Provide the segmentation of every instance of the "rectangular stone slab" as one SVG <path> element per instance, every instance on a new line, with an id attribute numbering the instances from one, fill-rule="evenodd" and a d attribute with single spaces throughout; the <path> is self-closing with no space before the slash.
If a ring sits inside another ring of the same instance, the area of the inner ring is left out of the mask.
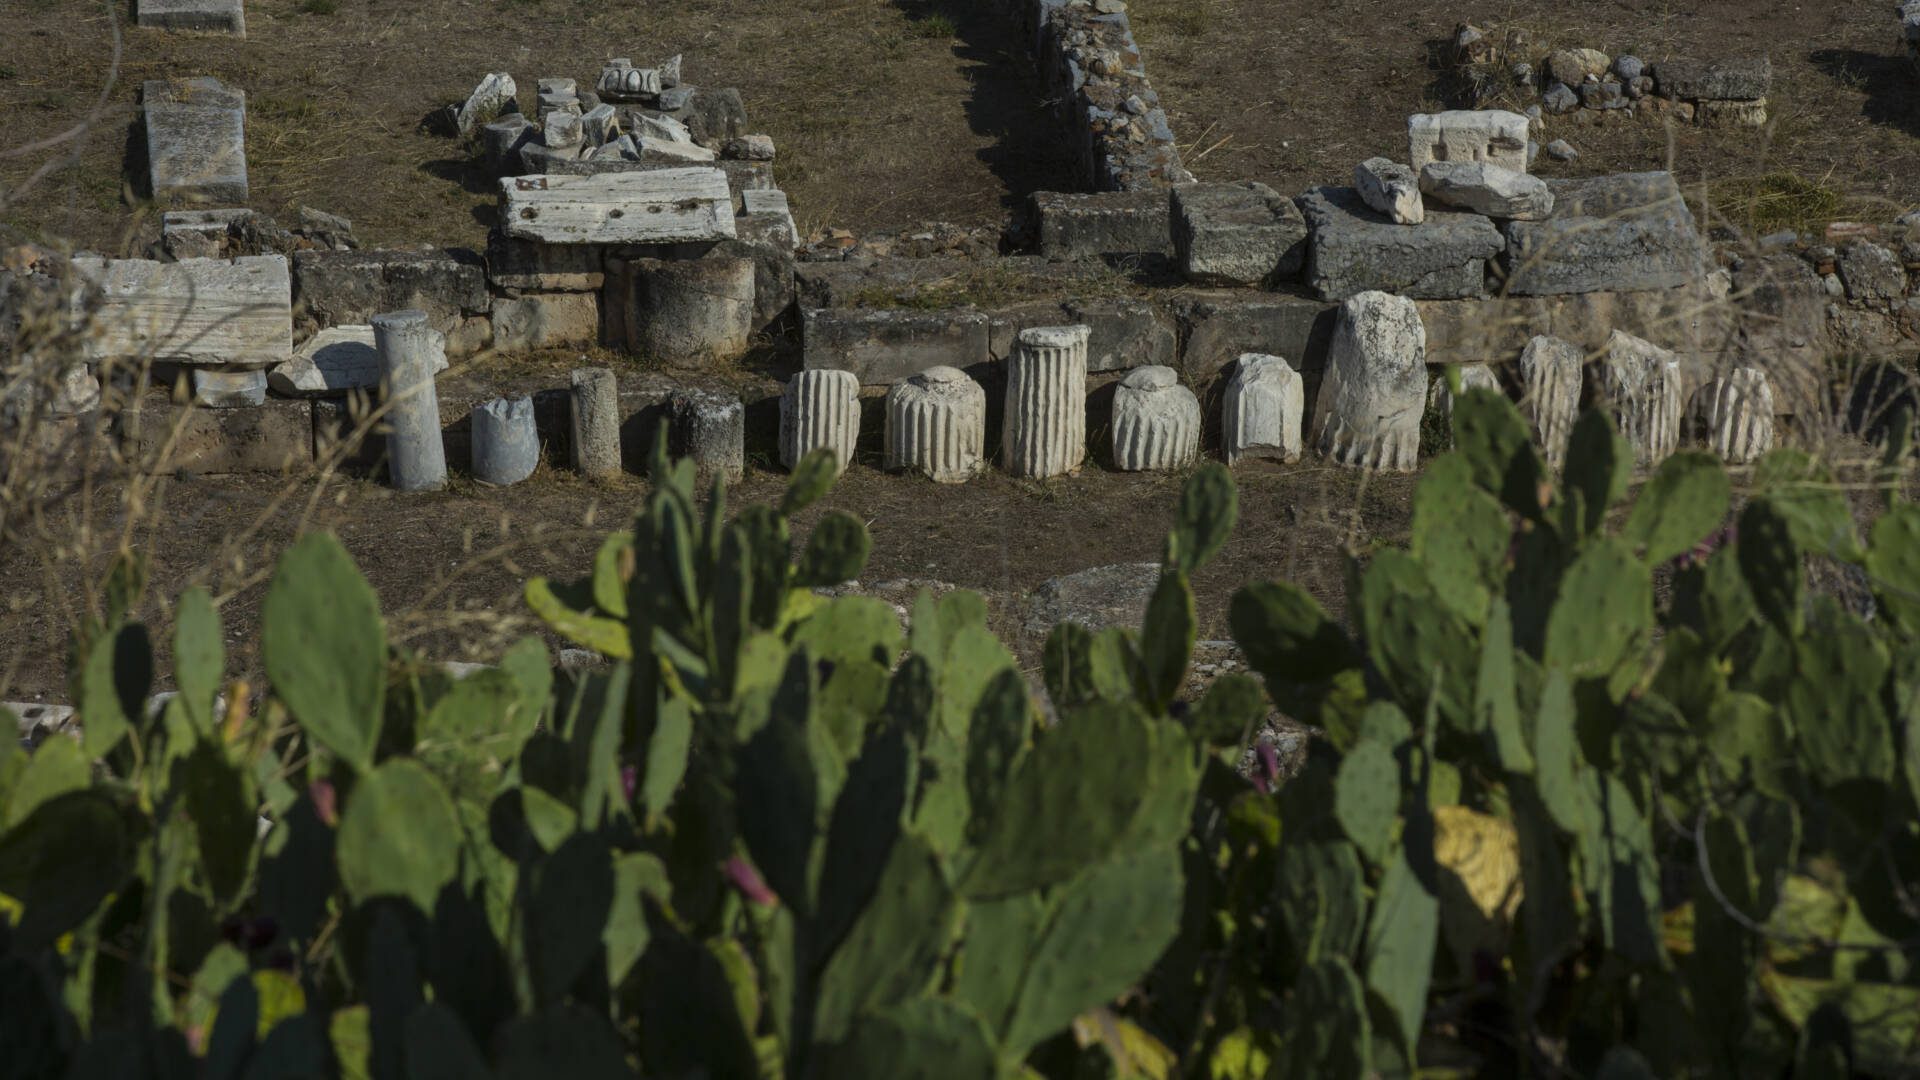
<path id="1" fill-rule="evenodd" d="M 1168 196 L 1162 189 L 1126 192 L 1072 193 L 1037 192 L 1031 197 L 1037 226 L 1039 253 L 1047 258 L 1065 260 L 1152 255 L 1164 256 L 1172 254 Z"/>
<path id="2" fill-rule="evenodd" d="M 146 140 L 152 196 L 159 203 L 246 203 L 249 193 L 245 148 L 245 93 L 227 88 L 211 77 L 180 80 L 150 80 L 143 85 Z"/>
<path id="3" fill-rule="evenodd" d="M 1421 225 L 1400 225 L 1365 204 L 1356 190 L 1349 187 L 1320 187 L 1303 194 L 1299 203 L 1312 232 L 1306 279 L 1323 300 L 1338 301 L 1363 291 L 1378 290 L 1418 299 L 1450 299 L 1485 295 L 1485 263 L 1507 245 L 1496 225 L 1484 216 L 1428 209 Z"/>
<path id="4" fill-rule="evenodd" d="M 863 385 L 893 385 L 933 366 L 951 366 L 964 370 L 988 363 L 989 318 L 982 312 L 967 310 L 920 311 L 884 309 L 836 308 L 805 311 L 803 334 L 803 367 L 807 369 L 834 369 L 854 372 Z"/>
<path id="5" fill-rule="evenodd" d="M 1610 175 L 1586 179 L 1548 181 L 1556 205 L 1546 221 L 1506 223 L 1506 291 L 1513 295 L 1552 295 L 1590 292 L 1666 289 L 1684 285 L 1704 275 L 1707 256 L 1693 219 L 1670 172 L 1649 172 Z"/>
<path id="6" fill-rule="evenodd" d="M 689 167 L 640 172 L 608 173 L 585 176 L 541 175 L 501 179 L 504 206 L 502 216 L 510 237 L 554 243 L 597 244 L 631 244 L 716 241 L 735 237 L 733 205 L 725 173 L 713 167 Z"/>
<path id="7" fill-rule="evenodd" d="M 173 263 L 75 257 L 73 267 L 92 285 L 98 287 L 100 307 L 92 316 L 95 330 L 86 341 L 87 357 L 95 362 L 152 360 L 165 363 L 265 367 L 286 361 L 292 352 L 291 283 L 287 259 L 279 254 L 231 259 L 188 259 Z M 89 289 L 77 293 L 75 317 L 83 317 Z"/>
<path id="8" fill-rule="evenodd" d="M 137 0 L 139 26 L 175 30 L 200 31 L 228 34 L 243 38 L 246 32 L 243 0 Z"/>

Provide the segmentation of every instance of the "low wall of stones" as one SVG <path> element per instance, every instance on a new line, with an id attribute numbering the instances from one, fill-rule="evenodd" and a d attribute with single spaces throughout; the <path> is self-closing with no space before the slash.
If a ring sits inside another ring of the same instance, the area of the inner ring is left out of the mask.
<path id="1" fill-rule="evenodd" d="M 1046 97 L 1057 102 L 1057 117 L 1072 152 L 1075 176 L 1091 191 L 1154 191 L 1194 179 L 1183 164 L 1163 107 L 1149 81 L 1122 0 L 1002 0 L 1008 13 L 1032 48 Z"/>

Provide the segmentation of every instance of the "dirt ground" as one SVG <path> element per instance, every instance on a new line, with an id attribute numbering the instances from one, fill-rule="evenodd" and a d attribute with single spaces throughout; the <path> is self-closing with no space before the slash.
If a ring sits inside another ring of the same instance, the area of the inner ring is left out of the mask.
<path id="1" fill-rule="evenodd" d="M 153 560 L 147 600 L 140 610 L 161 645 L 170 634 L 167 604 L 189 585 L 209 582 L 222 599 L 231 676 L 257 676 L 258 609 L 273 562 L 303 526 L 330 528 L 339 535 L 380 595 L 396 639 L 432 659 L 491 659 L 506 640 L 534 629 L 520 600 L 521 581 L 532 574 L 570 580 L 589 572 L 594 549 L 644 500 L 645 484 L 631 477 L 603 484 L 544 467 L 532 480 L 508 490 L 460 482 L 441 494 L 404 495 L 372 482 L 352 481 L 319 489 L 310 481 L 290 485 L 263 477 L 169 478 L 142 518 L 136 545 Z M 860 463 L 794 527 L 798 544 L 824 509 L 841 508 L 866 522 L 874 548 L 863 583 L 921 578 L 987 592 L 1002 636 L 1028 657 L 1040 643 L 1019 641 L 1020 597 L 1050 577 L 1110 563 L 1157 561 L 1183 478 L 1095 471 L 1040 486 L 992 473 L 960 487 L 900 478 Z M 1224 552 L 1195 579 L 1202 638 L 1226 638 L 1226 601 L 1245 581 L 1282 578 L 1299 582 L 1335 612 L 1344 611 L 1343 552 L 1347 544 L 1405 539 L 1411 482 L 1405 477 L 1377 477 L 1365 485 L 1350 471 L 1310 464 L 1282 467 L 1259 463 L 1238 470 L 1241 520 Z M 0 570 L 0 700 L 65 700 L 64 642 L 84 606 L 83 585 L 104 577 L 104 558 L 83 567 L 54 543 L 7 551 Z M 786 476 L 752 468 L 729 502 L 778 500 Z M 92 534 L 108 538 L 122 528 L 126 515 L 102 499 L 91 519 Z M 82 503 L 66 505 L 52 534 L 70 543 Z"/>
<path id="2" fill-rule="evenodd" d="M 1408 113 L 1457 106 L 1434 63 L 1462 20 L 1487 29 L 1526 28 L 1536 43 L 1531 63 L 1554 47 L 1592 47 L 1614 56 L 1630 53 L 1652 64 L 1671 57 L 1726 58 L 1769 56 L 1774 72 L 1766 130 L 1679 128 L 1671 134 L 1657 122 L 1616 121 L 1594 128 L 1586 109 L 1568 118 L 1549 117 L 1542 142 L 1565 137 L 1581 154 L 1572 164 L 1538 161 L 1542 175 L 1581 176 L 1671 166 L 1691 198 L 1703 187 L 1724 198 L 1749 178 L 1785 169 L 1822 184 L 1843 197 L 1836 213 L 1885 219 L 1920 202 L 1920 176 L 1909 165 L 1920 146 L 1920 94 L 1900 46 L 1898 21 L 1887 3 L 1802 4 L 1793 0 L 1631 0 L 1579 5 L 1539 0 L 1425 6 L 1366 0 L 1131 0 L 1130 10 L 1151 77 L 1167 106 L 1189 164 L 1203 180 L 1259 179 L 1288 194 L 1319 183 L 1349 183 L 1353 164 L 1376 154 L 1403 158 Z M 1488 104 L 1523 109 L 1538 98 L 1513 96 Z"/>
<path id="3" fill-rule="evenodd" d="M 485 71 L 508 69 L 526 87 L 545 74 L 591 82 L 603 57 L 626 54 L 642 64 L 681 51 L 690 84 L 740 88 L 753 126 L 774 136 L 781 153 L 775 171 L 804 229 L 833 224 L 864 232 L 936 221 L 993 225 L 1035 189 L 1072 187 L 1027 51 L 994 0 L 791 0 L 707 0 L 609 5 L 562 0 L 256 0 L 248 5 L 248 40 L 165 34 L 131 25 L 131 0 L 11 0 L 0 48 L 0 110 L 14 120 L 9 147 L 28 146 L 93 118 L 85 134 L 0 160 L 0 236 L 62 238 L 102 251 L 136 250 L 155 227 L 133 203 L 125 173 L 140 81 L 165 75 L 210 74 L 249 91 L 248 152 L 255 207 L 286 217 L 301 203 L 351 217 L 365 245 L 480 245 L 496 197 L 459 142 L 422 129 L 425 116 L 463 97 Z M 1457 21 L 1531 30 L 1538 49 L 1579 44 L 1654 61 L 1673 56 L 1770 56 L 1776 73 L 1767 130 L 1666 130 L 1656 123 L 1550 121 L 1547 138 L 1567 137 L 1582 153 L 1572 165 L 1540 164 L 1546 174 L 1583 175 L 1671 163 L 1689 190 L 1722 193 L 1766 172 L 1794 171 L 1842 197 L 1820 216 L 1870 216 L 1919 204 L 1920 104 L 1888 4 L 1805 5 L 1784 0 L 1628 0 L 1586 7 L 1536 0 L 1429 8 L 1367 0 L 1133 0 L 1130 10 L 1151 77 L 1164 99 L 1190 165 L 1205 180 L 1259 179 L 1285 192 L 1347 179 L 1359 159 L 1404 151 L 1405 115 L 1450 104 L 1435 58 Z M 20 184 L 45 165 L 51 170 L 23 191 Z"/>

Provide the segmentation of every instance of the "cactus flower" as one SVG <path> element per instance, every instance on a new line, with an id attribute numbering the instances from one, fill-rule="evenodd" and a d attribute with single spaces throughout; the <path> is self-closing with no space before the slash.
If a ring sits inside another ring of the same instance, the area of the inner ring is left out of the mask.
<path id="1" fill-rule="evenodd" d="M 725 865 L 725 873 L 730 883 L 747 899 L 763 906 L 771 907 L 779 905 L 779 897 L 767 886 L 755 867 L 746 859 L 737 855 L 728 859 Z"/>

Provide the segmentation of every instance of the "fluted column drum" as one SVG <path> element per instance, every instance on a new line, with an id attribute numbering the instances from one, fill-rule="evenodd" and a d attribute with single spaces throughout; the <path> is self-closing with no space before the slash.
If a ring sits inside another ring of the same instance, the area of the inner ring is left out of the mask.
<path id="1" fill-rule="evenodd" d="M 963 483 L 980 469 L 984 456 L 985 420 L 985 391 L 961 370 L 947 366 L 935 366 L 893 386 L 886 400 L 885 467 L 891 470 L 908 470 L 922 473 L 938 483 Z"/>
<path id="2" fill-rule="evenodd" d="M 1040 479 L 1077 471 L 1085 457 L 1085 409 L 1089 326 L 1029 328 L 1020 332 L 1009 361 L 1002 463 L 1007 472 L 1017 477 Z"/>
<path id="3" fill-rule="evenodd" d="M 1125 471 L 1171 470 L 1189 465 L 1198 455 L 1201 418 L 1199 402 L 1191 390 L 1179 384 L 1173 368 L 1155 365 L 1138 368 L 1131 372 L 1116 391 L 1113 418 L 1113 453 L 1115 467 Z"/>
<path id="4" fill-rule="evenodd" d="M 779 444 L 782 463 L 790 470 L 809 452 L 822 447 L 834 450 L 838 461 L 838 471 L 843 471 L 852 460 L 857 442 L 860 420 L 858 395 L 859 379 L 853 372 L 821 369 L 800 371 L 788 382 L 781 399 Z"/>
<path id="5" fill-rule="evenodd" d="M 1774 403 L 1770 384 L 1765 371 L 1752 367 L 1742 367 L 1708 383 L 1702 392 L 1707 395 L 1707 417 L 1712 445 L 1715 452 L 1730 464 L 1750 464 L 1769 452 L 1774 446 Z"/>

